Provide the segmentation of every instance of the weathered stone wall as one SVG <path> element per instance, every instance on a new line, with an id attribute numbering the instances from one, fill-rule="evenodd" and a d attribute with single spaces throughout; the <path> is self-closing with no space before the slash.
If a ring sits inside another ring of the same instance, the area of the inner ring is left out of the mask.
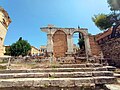
<path id="1" fill-rule="evenodd" d="M 120 38 L 113 38 L 108 40 L 104 43 L 102 44 L 100 44 L 100 45 L 103 52 L 104 58 L 106 58 L 110 60 L 111 61 L 107 61 L 110 62 L 116 66 L 119 66 L 120 68 Z"/>
<path id="2" fill-rule="evenodd" d="M 109 64 L 114 65 L 120 67 L 120 29 L 119 29 L 115 32 L 115 36 L 113 37 L 112 38 L 113 34 L 112 33 L 113 29 L 111 29 L 113 28 L 109 29 L 101 34 L 97 35 L 96 34 L 96 39 L 99 45 L 100 46 L 103 53 L 104 57 L 108 62 Z"/>
<path id="3" fill-rule="evenodd" d="M 62 31 L 58 30 L 53 36 L 53 53 L 55 57 L 64 57 L 66 52 L 67 52 L 67 35 Z"/>
<path id="4" fill-rule="evenodd" d="M 88 37 L 90 38 L 89 39 L 91 50 L 92 55 L 94 55 L 99 56 L 101 52 L 101 49 L 97 42 L 96 43 L 95 37 L 96 36 L 92 35 Z"/>

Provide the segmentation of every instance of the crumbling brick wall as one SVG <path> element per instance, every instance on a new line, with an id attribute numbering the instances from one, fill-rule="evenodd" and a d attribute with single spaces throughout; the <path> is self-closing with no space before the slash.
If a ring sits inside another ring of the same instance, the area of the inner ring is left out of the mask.
<path id="1" fill-rule="evenodd" d="M 64 57 L 66 55 L 67 49 L 67 35 L 62 31 L 58 30 L 53 36 L 53 53 L 55 57 Z"/>
<path id="2" fill-rule="evenodd" d="M 112 36 L 112 29 L 113 28 L 109 29 L 106 31 L 100 34 L 96 35 L 96 40 L 101 48 L 102 51 L 105 59 L 107 60 L 109 64 L 119 67 L 120 67 L 120 29 L 118 29 L 115 35 L 118 35 L 114 37 L 110 37 Z"/>
<path id="3" fill-rule="evenodd" d="M 120 67 L 120 38 L 113 38 L 108 40 L 102 44 L 100 44 L 101 48 L 103 52 L 104 58 L 108 58 L 107 59 L 112 61 L 107 61 L 110 62 L 116 66 Z"/>
<path id="4" fill-rule="evenodd" d="M 94 56 L 99 56 L 101 52 L 101 49 L 97 42 L 96 43 L 95 35 L 91 35 L 90 37 L 89 35 L 89 39 L 91 50 L 93 56 L 96 55 Z"/>

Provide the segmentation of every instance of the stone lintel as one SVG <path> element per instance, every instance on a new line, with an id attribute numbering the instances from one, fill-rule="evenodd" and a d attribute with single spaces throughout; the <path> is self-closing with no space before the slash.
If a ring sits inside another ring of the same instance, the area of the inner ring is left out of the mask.
<path id="1" fill-rule="evenodd" d="M 39 29 L 52 29 L 50 30 L 55 29 L 78 29 L 76 28 L 65 28 L 53 27 L 43 27 Z M 86 28 L 81 28 L 78 30 L 89 30 Z"/>

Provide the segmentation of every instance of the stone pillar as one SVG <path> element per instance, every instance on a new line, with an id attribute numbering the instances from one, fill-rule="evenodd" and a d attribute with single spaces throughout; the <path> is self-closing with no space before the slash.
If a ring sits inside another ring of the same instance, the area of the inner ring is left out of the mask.
<path id="1" fill-rule="evenodd" d="M 84 36 L 85 44 L 85 48 L 86 54 L 87 56 L 91 55 L 91 52 L 89 39 L 88 35 L 86 35 Z"/>
<path id="2" fill-rule="evenodd" d="M 3 56 L 4 55 L 3 48 L 2 38 L 0 36 L 0 56 Z"/>
<path id="3" fill-rule="evenodd" d="M 53 52 L 53 45 L 52 34 L 47 34 L 48 41 L 47 42 L 47 52 L 49 53 Z"/>
<path id="4" fill-rule="evenodd" d="M 73 42 L 72 35 L 67 35 L 67 45 L 68 47 L 67 54 L 72 54 L 73 52 Z"/>

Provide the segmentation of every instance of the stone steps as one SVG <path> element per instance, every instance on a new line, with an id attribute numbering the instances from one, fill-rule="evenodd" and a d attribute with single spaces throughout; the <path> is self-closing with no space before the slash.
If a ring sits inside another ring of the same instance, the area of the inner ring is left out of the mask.
<path id="1" fill-rule="evenodd" d="M 120 90 L 120 85 L 118 84 L 106 84 L 106 87 L 110 90 Z"/>
<path id="2" fill-rule="evenodd" d="M 113 76 L 113 73 L 108 71 L 95 71 L 91 72 L 61 72 L 63 73 L 59 72 L 52 72 L 46 73 L 48 72 L 34 73 L 14 73 L 0 74 L 0 79 L 4 79 L 17 78 L 78 78 L 82 77 L 80 78 L 85 77 L 91 77 L 95 76 L 93 77 L 104 76 Z"/>
<path id="3" fill-rule="evenodd" d="M 1 88 L 10 87 L 47 87 L 52 86 L 57 87 L 55 86 L 60 87 L 75 87 L 84 86 L 89 85 L 87 86 L 98 84 L 107 84 L 105 83 L 109 84 L 117 82 L 116 81 L 114 77 L 108 77 L 105 76 L 101 77 L 95 77 L 79 78 L 28 78 L 12 79 L 0 79 L 0 86 Z"/>
<path id="4" fill-rule="evenodd" d="M 116 78 L 120 78 L 120 74 L 116 73 L 114 73 L 114 75 Z"/>
<path id="5" fill-rule="evenodd" d="M 102 65 L 100 64 L 94 63 L 96 64 L 87 63 L 89 64 L 66 64 L 54 65 L 49 66 L 46 68 L 79 68 L 92 67 L 102 67 Z"/>
<path id="6" fill-rule="evenodd" d="M 34 69 L 20 70 L 0 70 L 0 74 L 3 73 L 28 73 L 35 72 L 33 73 L 40 72 L 82 72 L 95 71 L 107 71 L 107 68 L 105 67 L 101 67 L 91 68 L 85 67 L 87 68 L 42 68 Z"/>
<path id="7" fill-rule="evenodd" d="M 97 84 L 112 84 L 116 82 L 117 81 L 112 72 L 113 71 L 108 71 L 108 67 L 100 65 L 101 64 L 92 64 L 88 63 L 90 64 L 69 64 L 57 65 L 53 65 L 42 68 L 31 69 L 21 70 L 0 70 L 0 88 L 11 87 L 45 87 L 72 87 L 87 86 L 93 86 Z"/>

